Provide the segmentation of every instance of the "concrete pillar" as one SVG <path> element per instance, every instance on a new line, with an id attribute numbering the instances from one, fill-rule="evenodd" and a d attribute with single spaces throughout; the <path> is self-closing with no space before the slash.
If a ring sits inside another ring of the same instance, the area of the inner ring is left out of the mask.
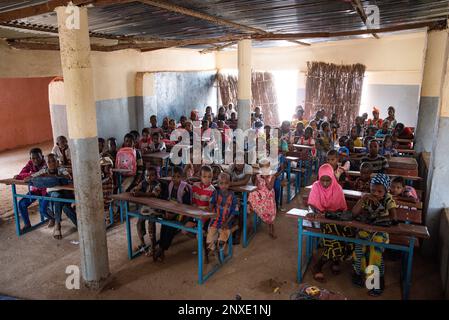
<path id="1" fill-rule="evenodd" d="M 251 58 L 251 40 L 247 39 L 238 42 L 238 128 L 245 130 L 251 127 Z"/>
<path id="2" fill-rule="evenodd" d="M 440 100 L 440 91 L 444 73 L 445 56 L 448 44 L 447 37 L 447 31 L 430 31 L 427 35 L 427 45 L 424 64 L 419 111 L 418 114 L 418 121 L 416 129 L 415 148 L 418 152 L 431 152 L 435 139 L 436 130 L 438 125 L 438 115 Z"/>
<path id="3" fill-rule="evenodd" d="M 109 268 L 105 221 L 103 209 L 103 201 L 97 138 L 97 131 L 96 110 L 94 97 L 93 76 L 91 65 L 90 43 L 88 25 L 87 8 L 79 8 L 70 6 L 56 8 L 58 20 L 61 59 L 64 81 L 64 87 L 67 110 L 67 120 L 69 137 L 72 143 L 73 149 L 71 150 L 74 182 L 77 205 L 78 229 L 81 254 L 81 272 L 85 285 L 89 288 L 96 289 L 100 288 L 109 275 Z M 75 21 L 75 25 L 70 24 L 70 21 Z"/>
<path id="4" fill-rule="evenodd" d="M 438 104 L 435 118 L 426 130 L 432 131 L 431 141 L 427 141 L 431 146 L 430 153 L 431 151 L 430 169 L 428 181 L 428 193 L 426 201 L 426 225 L 428 226 L 431 237 L 429 241 L 424 242 L 423 249 L 426 254 L 431 255 L 435 255 L 438 248 L 438 234 L 440 218 L 443 208 L 449 207 L 449 184 L 447 183 L 449 176 L 449 163 L 447 159 L 449 152 L 449 58 L 448 54 L 449 46 L 449 39 L 447 31 L 443 31 L 437 36 L 441 38 L 436 46 L 442 51 L 438 55 L 439 58 L 443 57 L 443 63 L 438 69 L 435 67 L 437 74 L 435 74 L 434 85 L 439 82 L 440 86 L 439 90 L 433 88 L 438 96 Z M 442 78 L 438 77 L 442 72 Z"/>

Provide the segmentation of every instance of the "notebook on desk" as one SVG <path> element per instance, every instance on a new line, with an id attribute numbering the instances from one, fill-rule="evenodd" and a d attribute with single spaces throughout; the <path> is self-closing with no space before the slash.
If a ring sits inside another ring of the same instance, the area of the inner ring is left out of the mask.
<path id="1" fill-rule="evenodd" d="M 291 215 L 299 217 L 304 217 L 308 214 L 313 212 L 312 211 L 308 209 L 303 209 L 293 208 L 286 213 L 289 215 Z M 303 220 L 303 226 L 308 227 L 313 227 L 312 223 L 311 221 Z"/>

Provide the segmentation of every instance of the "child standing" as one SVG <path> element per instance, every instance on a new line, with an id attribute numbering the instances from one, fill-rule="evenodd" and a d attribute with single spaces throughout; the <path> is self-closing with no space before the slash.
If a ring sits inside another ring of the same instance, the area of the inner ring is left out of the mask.
<path id="1" fill-rule="evenodd" d="M 373 119 L 368 119 L 367 123 L 368 127 L 372 126 L 376 128 L 376 129 L 380 129 L 382 126 L 382 119 L 379 118 L 380 113 L 379 109 L 377 107 L 373 107 L 372 113 L 373 117 Z"/>
<path id="2" fill-rule="evenodd" d="M 62 166 L 70 166 L 71 164 L 71 155 L 67 139 L 65 136 L 58 136 L 56 142 L 56 146 L 53 147 L 52 152 L 54 154 L 55 154 L 58 161 Z"/>
<path id="3" fill-rule="evenodd" d="M 387 121 L 389 122 L 388 130 L 393 130 L 396 126 L 397 125 L 397 121 L 395 118 L 395 109 L 393 106 L 389 106 L 388 111 L 388 116 L 385 120 L 384 118 L 384 122 Z"/>
<path id="4" fill-rule="evenodd" d="M 117 142 L 115 138 L 114 137 L 110 137 L 107 141 L 107 149 L 103 154 L 103 156 L 107 156 L 111 158 L 114 164 L 115 162 L 115 161 L 117 153 Z"/>
<path id="5" fill-rule="evenodd" d="M 113 195 L 114 189 L 114 179 L 112 170 L 114 163 L 110 157 L 101 157 L 100 160 L 102 187 L 103 194 L 104 210 L 105 215 L 107 224 L 111 224 L 109 213 L 110 206 L 112 202 L 111 196 Z M 115 221 L 115 216 L 114 219 Z"/>
<path id="6" fill-rule="evenodd" d="M 31 180 L 33 174 L 41 170 L 46 167 L 46 163 L 40 148 L 34 148 L 29 151 L 30 156 L 30 160 L 28 162 L 18 175 L 14 176 L 14 179 L 23 180 L 27 182 Z M 22 218 L 24 225 L 22 232 L 26 231 L 31 228 L 31 223 L 29 218 L 28 207 L 36 201 L 34 199 L 22 198 L 18 203 L 19 208 L 19 212 Z M 49 223 L 49 227 L 53 227 L 54 221 L 47 213 L 48 201 L 43 200 L 39 202 L 39 211 L 41 215 L 45 217 L 50 219 Z M 45 188 L 38 188 L 31 186 L 29 191 L 26 195 L 32 195 L 45 196 L 47 193 Z"/>
<path id="7" fill-rule="evenodd" d="M 133 189 L 142 181 L 144 173 L 144 165 L 141 152 L 138 149 L 134 149 L 136 153 L 136 166 L 137 170 L 134 176 L 124 178 L 122 183 L 123 189 L 129 192 Z M 134 140 L 134 136 L 129 133 L 125 135 L 123 145 L 124 148 L 134 148 L 135 143 Z"/>
<path id="8" fill-rule="evenodd" d="M 375 219 L 387 219 L 396 220 L 396 204 L 392 196 L 388 191 L 390 187 L 390 180 L 388 176 L 384 174 L 379 173 L 371 180 L 370 193 L 363 196 L 357 203 L 352 210 L 354 216 L 367 215 Z M 376 266 L 380 274 L 380 288 L 370 289 L 368 293 L 373 296 L 378 296 L 382 294 L 384 289 L 384 275 L 385 271 L 383 257 L 382 258 L 383 249 L 378 247 L 356 244 L 353 256 L 353 284 L 363 287 L 365 283 L 365 276 L 371 276 L 365 273 L 368 266 Z M 359 230 L 356 235 L 359 239 L 381 243 L 389 243 L 389 235 L 385 232 L 371 232 L 363 230 Z"/>
<path id="9" fill-rule="evenodd" d="M 342 187 L 338 183 L 335 177 L 333 167 L 329 164 L 325 164 L 320 167 L 317 181 L 313 183 L 311 191 L 308 198 L 308 204 L 316 213 L 321 214 L 328 212 L 336 212 L 348 210 Z M 328 239 L 324 239 L 324 250 L 318 262 L 314 267 L 314 279 L 320 282 L 324 282 L 325 280 L 322 268 L 328 261 L 332 261 L 332 272 L 337 275 L 340 271 L 339 262 L 344 259 L 347 252 L 345 244 L 337 240 Z M 352 233 L 350 228 L 337 226 L 336 224 L 324 224 L 320 226 L 323 233 L 341 236 L 350 236 Z"/>
<path id="10" fill-rule="evenodd" d="M 269 228 L 269 234 L 272 239 L 276 239 L 274 228 L 274 222 L 276 215 L 276 205 L 274 185 L 277 178 L 281 173 L 281 171 L 272 176 L 270 160 L 261 160 L 259 163 L 261 173 L 256 176 L 255 183 L 257 189 L 249 194 L 248 199 L 250 210 L 256 213 L 261 218 L 264 223 L 268 224 Z"/>
<path id="11" fill-rule="evenodd" d="M 191 188 L 189 184 L 182 180 L 183 175 L 183 171 L 181 167 L 176 166 L 173 170 L 173 174 L 172 179 L 168 187 L 168 195 L 167 200 L 174 203 L 190 205 L 192 201 L 192 193 Z M 177 233 L 178 229 L 166 225 L 162 225 L 161 228 L 159 245 L 153 254 L 153 260 L 155 261 L 159 260 L 164 262 L 165 255 L 165 251 L 167 251 L 171 245 L 173 239 Z M 164 217 L 169 220 L 181 222 L 184 220 L 182 215 L 178 215 L 167 212 Z"/>
<path id="12" fill-rule="evenodd" d="M 330 126 L 328 122 L 324 121 L 321 126 L 321 130 L 318 137 L 317 144 L 318 157 L 320 161 L 320 163 L 324 163 L 327 152 L 333 149 L 332 133 L 330 129 Z"/>
<path id="13" fill-rule="evenodd" d="M 156 168 L 151 167 L 146 170 L 145 175 L 145 179 L 141 182 L 134 188 L 132 192 L 133 196 L 138 197 L 153 197 L 158 198 L 162 192 L 161 185 L 158 179 L 157 172 Z M 136 224 L 137 232 L 140 242 L 140 244 L 137 249 L 145 251 L 147 256 L 150 254 L 146 251 L 146 246 L 144 238 L 147 232 L 146 225 L 146 219 L 139 218 Z M 153 253 L 156 245 L 156 231 L 154 222 L 148 221 L 148 233 L 151 243 L 151 249 Z M 140 209 L 140 213 L 143 215 L 150 215 L 154 213 L 154 210 L 143 205 Z"/>
<path id="14" fill-rule="evenodd" d="M 296 129 L 294 133 L 294 142 L 297 143 L 298 143 L 299 139 L 304 136 L 304 126 L 303 122 L 298 122 L 296 126 Z"/>
<path id="15" fill-rule="evenodd" d="M 230 184 L 230 176 L 226 173 L 221 173 L 218 178 L 219 189 L 213 195 L 210 201 L 210 211 L 215 212 L 218 214 L 217 218 L 212 219 L 209 224 L 206 241 L 207 245 L 206 254 L 207 257 L 210 251 L 215 251 L 218 258 L 221 263 L 223 262 L 220 255 L 219 250 L 223 249 L 231 233 L 230 229 L 235 220 L 235 218 L 238 214 L 237 205 L 237 199 L 234 193 L 229 190 Z M 218 239 L 218 245 L 216 244 Z"/>
<path id="16" fill-rule="evenodd" d="M 163 130 L 157 126 L 157 119 L 156 115 L 152 115 L 150 118 L 150 129 L 149 127 L 150 136 L 157 132 L 158 133 L 161 135 L 163 134 Z"/>

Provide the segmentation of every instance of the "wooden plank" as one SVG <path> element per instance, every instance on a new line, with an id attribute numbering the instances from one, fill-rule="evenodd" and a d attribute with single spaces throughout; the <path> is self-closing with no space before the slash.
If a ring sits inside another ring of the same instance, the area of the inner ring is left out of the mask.
<path id="1" fill-rule="evenodd" d="M 418 176 L 406 176 L 394 174 L 387 173 L 387 175 L 391 178 L 400 177 L 398 176 L 402 177 L 407 180 L 420 181 L 422 180 L 422 178 Z M 359 177 L 360 175 L 360 171 L 347 171 L 346 174 L 350 176 L 354 176 Z M 373 177 L 377 174 L 373 173 L 371 176 L 372 177 Z"/>
<path id="2" fill-rule="evenodd" d="M 430 238 L 428 230 L 426 226 L 417 225 L 400 223 L 395 226 L 384 227 L 380 226 L 376 226 L 360 222 L 355 220 L 349 221 L 343 221 L 327 219 L 322 215 L 314 215 L 308 214 L 302 218 L 308 221 L 321 223 L 328 224 L 335 224 L 372 232 L 385 232 L 390 234 L 394 234 L 406 236 L 409 236 L 426 239 Z M 302 216 L 295 213 L 288 213 L 287 211 L 286 215 L 291 217 L 298 218 Z"/>
<path id="3" fill-rule="evenodd" d="M 123 194 L 113 195 L 110 197 L 115 200 L 132 202 L 150 207 L 150 208 L 164 210 L 168 212 L 173 213 L 179 214 L 185 216 L 196 218 L 207 218 L 207 219 L 216 217 L 218 215 L 216 213 L 205 211 L 192 206 L 176 203 L 169 201 L 156 198 L 144 197 L 133 197 L 131 193 L 121 193 Z"/>
<path id="4" fill-rule="evenodd" d="M 315 148 L 313 146 L 303 145 L 297 144 L 293 144 L 293 147 L 297 149 L 304 149 L 311 150 Z"/>
<path id="5" fill-rule="evenodd" d="M 29 182 L 27 182 L 23 180 L 20 180 L 11 178 L 9 179 L 4 179 L 0 180 L 0 184 L 10 185 L 14 184 L 15 185 L 29 186 Z M 68 190 L 73 191 L 74 189 L 74 188 L 73 184 L 68 184 L 70 185 L 56 186 L 51 188 L 47 188 L 47 189 L 51 189 Z"/>

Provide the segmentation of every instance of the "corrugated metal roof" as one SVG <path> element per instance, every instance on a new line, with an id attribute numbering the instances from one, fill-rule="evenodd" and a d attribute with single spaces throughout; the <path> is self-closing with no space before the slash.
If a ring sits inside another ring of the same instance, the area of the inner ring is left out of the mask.
<path id="1" fill-rule="evenodd" d="M 367 29 L 365 25 L 348 0 L 197 0 L 169 0 L 170 3 L 252 27 L 275 33 L 330 32 Z M 222 26 L 200 19 L 171 12 L 138 2 L 123 4 L 117 4 L 89 9 L 89 23 L 91 31 L 111 35 L 144 36 L 155 37 L 165 39 L 200 39 L 217 37 L 231 34 L 236 35 L 246 32 L 232 27 Z M 435 21 L 447 19 L 449 11 L 449 0 L 429 1 L 431 0 L 365 1 L 361 0 L 363 5 L 378 5 L 380 12 L 380 29 L 400 24 Z M 56 27 L 56 17 L 54 12 L 46 14 L 22 19 L 19 22 L 43 26 L 51 26 Z M 45 3 L 47 1 L 8 1 L 0 0 L 0 12 L 26 7 L 35 4 Z M 280 42 L 271 42 L 275 44 Z"/>

